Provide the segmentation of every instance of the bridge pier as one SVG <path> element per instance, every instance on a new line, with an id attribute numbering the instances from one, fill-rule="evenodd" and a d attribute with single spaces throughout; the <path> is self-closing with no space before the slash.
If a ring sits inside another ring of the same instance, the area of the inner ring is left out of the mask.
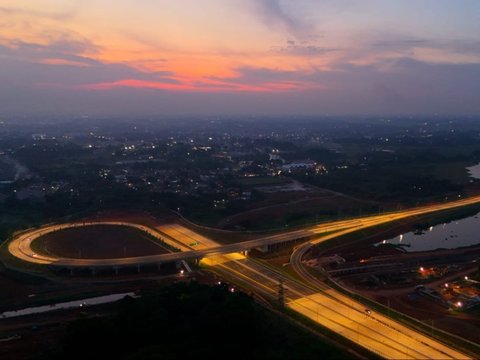
<path id="1" fill-rule="evenodd" d="M 96 268 L 95 267 L 91 267 L 90 270 L 92 275 L 96 275 Z"/>
<path id="2" fill-rule="evenodd" d="M 138 264 L 137 267 L 137 273 L 140 273 L 141 271 L 140 272 L 141 268 L 140 264 Z"/>
<path id="3" fill-rule="evenodd" d="M 115 267 L 113 268 L 115 272 L 116 277 L 117 276 L 119 275 L 119 267 Z"/>
<path id="4" fill-rule="evenodd" d="M 263 245 L 265 246 L 258 247 L 255 249 L 263 253 L 267 253 L 269 250 L 269 246 L 267 245 Z"/>

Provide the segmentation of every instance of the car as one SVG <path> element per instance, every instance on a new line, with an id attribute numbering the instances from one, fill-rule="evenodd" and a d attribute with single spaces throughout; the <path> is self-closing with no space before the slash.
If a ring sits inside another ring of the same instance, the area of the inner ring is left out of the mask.
<path id="1" fill-rule="evenodd" d="M 365 308 L 365 312 L 367 315 L 371 315 L 372 311 L 371 310 L 367 308 L 366 310 Z"/>

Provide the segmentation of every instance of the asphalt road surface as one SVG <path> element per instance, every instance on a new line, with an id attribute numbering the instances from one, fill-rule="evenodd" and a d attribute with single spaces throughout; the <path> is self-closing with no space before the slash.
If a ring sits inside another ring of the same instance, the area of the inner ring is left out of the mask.
<path id="1" fill-rule="evenodd" d="M 444 344 L 381 314 L 366 309 L 364 305 L 353 300 L 323 284 L 319 287 L 314 288 L 264 265 L 260 262 L 250 259 L 246 259 L 225 261 L 214 266 L 214 270 L 221 276 L 234 281 L 244 288 L 249 289 L 271 300 L 279 299 L 280 282 L 284 290 L 284 302 L 286 306 L 338 334 L 377 354 L 381 357 L 391 359 L 467 359 L 471 357 Z"/>
<path id="2" fill-rule="evenodd" d="M 315 239 L 309 242 L 313 243 L 326 240 L 321 235 L 325 233 L 338 231 L 336 236 L 361 229 L 375 226 L 418 215 L 423 215 L 443 210 L 447 210 L 478 203 L 480 202 L 480 195 L 455 201 L 421 207 L 379 215 L 325 223 L 299 230 L 290 231 L 249 241 L 222 246 L 177 224 L 168 225 L 155 229 L 138 224 L 122 222 L 108 222 L 74 223 L 47 226 L 42 228 L 25 232 L 15 237 L 8 245 L 9 252 L 16 257 L 27 262 L 63 267 L 103 267 L 126 266 L 157 264 L 190 259 L 199 259 L 209 256 L 243 251 L 286 242 L 299 239 Z M 81 259 L 61 258 L 42 254 L 38 254 L 31 249 L 31 244 L 36 238 L 49 232 L 71 227 L 79 226 L 100 225 L 98 224 L 122 225 L 134 227 L 147 232 L 154 237 L 181 251 L 176 253 L 127 258 L 107 259 Z"/>
<path id="3" fill-rule="evenodd" d="M 171 224 L 157 230 L 142 225 L 119 222 L 85 223 L 53 225 L 23 233 L 10 242 L 8 249 L 14 256 L 29 262 L 59 266 L 112 266 L 148 264 L 196 258 L 203 258 L 204 264 L 209 266 L 222 276 L 269 299 L 278 299 L 280 286 L 283 290 L 284 305 L 297 312 L 383 357 L 391 359 L 469 359 L 467 355 L 461 352 L 381 314 L 370 311 L 361 304 L 330 288 L 307 272 L 302 265 L 302 257 L 309 248 L 321 242 L 362 229 L 406 218 L 464 206 L 479 203 L 480 195 L 446 203 L 427 206 L 385 214 L 354 219 L 326 223 L 300 230 L 287 232 L 250 241 L 222 246 L 179 225 Z M 94 225 L 98 224 L 127 225 L 142 230 L 180 250 L 176 253 L 132 258 L 87 260 L 59 258 L 37 254 L 31 250 L 31 244 L 34 239 L 48 232 L 68 227 Z M 303 281 L 297 280 L 265 265 L 258 261 L 247 258 L 238 252 L 258 247 L 282 243 L 296 239 L 308 239 L 292 253 L 291 263 L 294 269 L 301 277 Z"/>

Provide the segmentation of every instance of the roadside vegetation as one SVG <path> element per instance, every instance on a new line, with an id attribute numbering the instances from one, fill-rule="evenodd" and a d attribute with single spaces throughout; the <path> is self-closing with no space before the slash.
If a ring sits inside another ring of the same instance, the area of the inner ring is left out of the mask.
<path id="1" fill-rule="evenodd" d="M 189 284 L 176 284 L 144 295 L 139 299 L 126 299 L 118 303 L 112 315 L 99 318 L 78 320 L 70 324 L 58 344 L 37 358 L 42 359 L 81 359 L 96 358 L 135 359 L 224 358 L 247 359 L 311 359 L 315 358 L 342 359 L 353 358 L 349 353 L 323 341 L 313 335 L 257 305 L 252 299 L 242 293 L 232 293 L 223 285 L 212 287 L 191 283 Z"/>

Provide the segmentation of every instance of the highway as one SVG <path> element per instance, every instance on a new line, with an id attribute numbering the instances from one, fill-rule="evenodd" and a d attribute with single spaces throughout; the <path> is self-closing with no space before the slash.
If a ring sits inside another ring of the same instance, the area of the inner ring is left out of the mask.
<path id="1" fill-rule="evenodd" d="M 321 241 L 325 241 L 333 237 L 326 238 L 319 236 L 326 233 L 338 232 L 334 237 L 361 229 L 380 225 L 414 216 L 423 215 L 439 211 L 455 209 L 463 206 L 475 204 L 480 202 L 480 196 L 476 196 L 453 201 L 384 214 L 324 223 L 298 230 L 288 231 L 281 233 L 235 244 L 223 245 L 218 244 L 181 226 L 173 224 L 151 228 L 140 224 L 113 221 L 107 222 L 77 223 L 51 225 L 21 234 L 13 239 L 8 246 L 9 252 L 16 257 L 28 262 L 40 264 L 47 264 L 51 266 L 72 268 L 83 267 L 108 267 L 146 265 L 158 264 L 191 259 L 200 259 L 208 256 L 238 252 L 301 239 L 313 245 Z M 128 258 L 110 259 L 81 259 L 63 258 L 34 253 L 30 245 L 36 238 L 49 232 L 76 226 L 86 226 L 99 224 L 131 226 L 146 232 L 181 252 L 175 253 Z M 195 246 L 188 246 L 193 243 L 199 243 Z"/>
<path id="2" fill-rule="evenodd" d="M 319 287 L 312 287 L 290 277 L 255 260 L 246 258 L 238 260 L 229 259 L 213 266 L 213 270 L 221 276 L 257 293 L 263 297 L 274 301 L 278 298 L 280 281 L 283 285 L 285 306 L 303 315 L 313 321 L 329 329 L 366 348 L 384 358 L 395 359 L 468 359 L 468 356 L 398 322 L 378 313 L 367 314 L 363 305 L 343 295 L 323 284 Z"/>
<path id="3" fill-rule="evenodd" d="M 217 260 L 213 263 L 207 258 L 201 261 L 210 266 L 220 275 L 271 300 L 278 299 L 280 283 L 284 284 L 284 305 L 317 323 L 384 358 L 391 359 L 467 359 L 471 357 L 444 344 L 379 313 L 367 312 L 363 304 L 349 298 L 323 283 L 307 272 L 301 261 L 304 254 L 314 245 L 365 228 L 409 217 L 462 206 L 479 201 L 479 197 L 447 204 L 437 205 L 395 213 L 325 224 L 305 230 L 319 234 L 313 239 L 308 241 L 296 248 L 291 257 L 291 263 L 294 269 L 301 277 L 304 282 L 299 281 L 250 258 L 232 259 L 231 255 L 225 256 L 225 261 Z M 222 254 L 215 257 L 221 258 Z M 292 236 L 291 232 L 286 236 Z"/>
<path id="4" fill-rule="evenodd" d="M 123 266 L 159 263 L 191 259 L 203 259 L 202 263 L 212 269 L 220 275 L 271 300 L 278 298 L 279 283 L 283 284 L 285 306 L 385 358 L 396 359 L 468 359 L 468 356 L 396 321 L 378 313 L 367 313 L 364 306 L 329 287 L 308 273 L 302 263 L 302 256 L 314 245 L 362 229 L 406 218 L 478 203 L 480 202 L 480 196 L 440 204 L 436 204 L 392 213 L 325 223 L 299 230 L 286 232 L 236 244 L 221 245 L 177 224 L 163 225 L 154 229 L 141 225 L 122 222 L 102 222 L 102 224 L 133 226 L 180 250 L 176 253 L 131 258 L 109 259 L 77 259 L 59 258 L 34 253 L 31 248 L 31 243 L 38 237 L 48 232 L 75 226 L 87 226 L 96 225 L 101 223 L 77 223 L 48 226 L 21 234 L 10 242 L 8 248 L 13 255 L 23 260 L 40 264 L 69 267 L 94 267 Z M 249 249 L 291 241 L 301 239 L 305 242 L 296 248 L 291 257 L 292 268 L 301 276 L 302 281 L 297 280 L 258 261 L 246 257 L 239 252 Z"/>
<path id="5" fill-rule="evenodd" d="M 239 252 L 265 246 L 316 236 L 319 231 L 300 230 L 283 234 L 275 235 L 235 244 L 221 245 L 206 238 L 184 227 L 177 224 L 163 225 L 156 228 L 152 228 L 134 223 L 107 221 L 97 222 L 68 223 L 57 225 L 51 225 L 22 233 L 14 238 L 8 245 L 8 249 L 11 254 L 20 259 L 28 262 L 56 267 L 68 267 L 72 268 L 91 267 L 104 267 L 127 266 L 158 264 L 191 259 L 199 259 L 209 256 Z M 36 253 L 31 247 L 32 242 L 39 237 L 48 233 L 68 228 L 95 225 L 106 225 L 129 226 L 146 232 L 160 241 L 164 242 L 181 251 L 174 253 L 126 258 L 104 259 L 85 259 L 56 257 L 51 255 Z M 343 225 L 326 225 L 322 231 L 329 231 Z"/>

